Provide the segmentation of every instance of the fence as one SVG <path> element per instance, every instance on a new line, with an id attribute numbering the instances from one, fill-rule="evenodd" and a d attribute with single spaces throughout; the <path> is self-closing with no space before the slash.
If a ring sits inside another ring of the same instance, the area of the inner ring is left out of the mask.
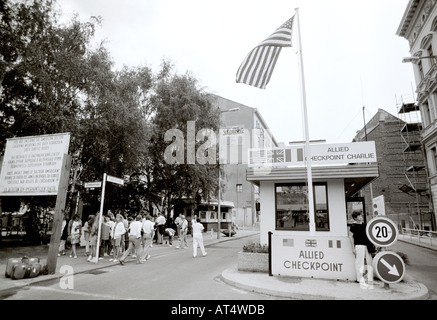
<path id="1" fill-rule="evenodd" d="M 432 246 L 437 246 L 437 232 L 433 231 L 416 229 L 406 228 L 402 228 L 399 236 L 405 240 L 409 240 L 409 241 Z"/>

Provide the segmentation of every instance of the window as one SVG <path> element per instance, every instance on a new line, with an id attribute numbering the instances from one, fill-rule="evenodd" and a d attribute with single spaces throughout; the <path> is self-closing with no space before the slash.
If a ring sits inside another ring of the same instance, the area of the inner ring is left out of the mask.
<path id="1" fill-rule="evenodd" d="M 423 122 L 424 129 L 425 128 L 431 123 L 430 116 L 430 112 L 428 102 L 424 102 L 421 109 L 422 114 Z"/>
<path id="2" fill-rule="evenodd" d="M 294 184 L 276 184 L 275 187 L 276 199 L 275 204 L 276 208 L 276 230 L 309 231 L 309 217 L 308 194 L 308 188 L 306 184 L 300 183 L 296 183 Z M 316 231 L 329 231 L 329 216 L 327 196 L 327 183 L 313 183 Z"/>
<path id="3" fill-rule="evenodd" d="M 430 58 L 431 56 L 430 61 L 430 65 L 433 66 L 436 64 L 436 58 L 434 56 L 432 45 L 429 45 L 427 49 L 428 55 Z"/>
<path id="4" fill-rule="evenodd" d="M 432 174 L 436 174 L 437 172 L 437 151 L 436 147 L 432 147 L 434 148 L 431 148 L 431 152 L 432 156 L 431 159 L 432 163 L 430 165 L 430 169 L 432 169 Z"/>
<path id="5" fill-rule="evenodd" d="M 242 193 L 242 184 L 237 184 L 236 187 L 236 192 L 238 193 Z"/>

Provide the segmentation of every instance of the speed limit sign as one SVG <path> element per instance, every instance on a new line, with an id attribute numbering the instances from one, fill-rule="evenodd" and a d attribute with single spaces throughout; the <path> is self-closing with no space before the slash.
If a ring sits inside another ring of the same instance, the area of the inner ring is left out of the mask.
<path id="1" fill-rule="evenodd" d="M 369 221 L 366 227 L 366 232 L 367 236 L 372 243 L 376 246 L 383 247 L 387 247 L 394 244 L 397 240 L 398 236 L 398 230 L 396 224 L 391 220 L 385 217 L 376 217 Z"/>

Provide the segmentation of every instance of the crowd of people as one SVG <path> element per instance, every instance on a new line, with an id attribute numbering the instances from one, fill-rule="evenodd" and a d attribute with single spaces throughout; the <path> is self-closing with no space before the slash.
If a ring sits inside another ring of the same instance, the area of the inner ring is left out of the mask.
<path id="1" fill-rule="evenodd" d="M 155 244 L 172 246 L 176 236 L 178 241 L 176 248 L 181 249 L 189 248 L 187 238 L 189 223 L 184 214 L 179 214 L 176 218 L 166 217 L 160 212 L 156 217 L 145 213 L 134 216 L 125 214 L 121 212 L 114 214 L 110 209 L 106 214 L 102 216 L 102 220 L 99 224 L 100 216 L 99 211 L 94 215 L 89 215 L 85 223 L 77 214 L 70 220 L 66 214 L 61 227 L 61 238 L 58 256 L 66 255 L 66 241 L 70 238 L 71 248 L 70 258 L 77 259 L 77 245 L 84 245 L 87 261 L 97 263 L 100 258 L 108 257 L 109 261 L 118 262 L 123 266 L 129 255 L 139 264 L 143 263 L 150 258 L 150 248 Z M 197 257 L 197 249 L 199 246 L 203 256 L 207 255 L 203 243 L 203 235 L 204 227 L 198 218 L 194 216 L 191 222 L 193 238 L 193 257 Z"/>

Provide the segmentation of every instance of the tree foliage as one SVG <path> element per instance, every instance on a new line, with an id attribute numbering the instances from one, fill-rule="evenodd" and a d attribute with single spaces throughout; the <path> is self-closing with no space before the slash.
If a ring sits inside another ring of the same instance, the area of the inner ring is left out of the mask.
<path id="1" fill-rule="evenodd" d="M 208 199 L 215 191 L 217 168 L 216 164 L 169 164 L 164 161 L 164 152 L 169 143 L 164 138 L 166 132 L 172 128 L 186 133 L 188 121 L 194 121 L 197 128 L 208 128 L 216 132 L 218 124 L 218 111 L 205 91 L 198 86 L 196 79 L 191 74 L 176 75 L 170 61 L 164 61 L 156 74 L 147 66 L 129 67 L 114 72 L 110 54 L 103 44 L 91 49 L 90 42 L 102 19 L 94 17 L 87 22 L 81 22 L 76 15 L 67 25 L 61 25 L 58 21 L 59 16 L 52 0 L 0 2 L 0 155 L 4 152 L 6 138 L 67 132 L 71 134 L 69 153 L 73 156 L 70 184 L 70 201 L 79 190 L 87 203 L 98 203 L 98 195 L 84 191 L 83 182 L 101 180 L 104 173 L 120 177 L 130 177 L 129 183 L 123 188 L 109 187 L 105 202 L 106 206 L 129 208 L 132 202 L 155 204 L 167 213 L 183 197 Z M 203 141 L 196 141 L 197 148 Z"/>

